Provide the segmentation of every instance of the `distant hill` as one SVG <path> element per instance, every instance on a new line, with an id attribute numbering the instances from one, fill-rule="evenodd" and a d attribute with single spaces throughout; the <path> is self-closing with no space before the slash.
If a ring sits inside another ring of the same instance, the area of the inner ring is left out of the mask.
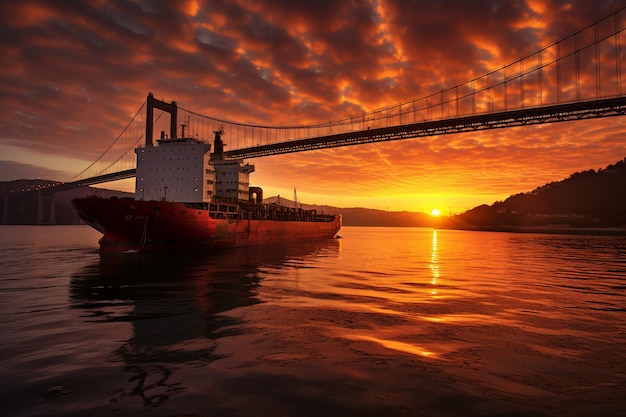
<path id="1" fill-rule="evenodd" d="M 53 201 L 44 191 L 43 204 L 39 205 L 39 194 L 38 190 L 60 182 L 49 180 L 23 180 L 0 182 L 0 216 L 1 224 L 80 224 L 80 219 L 71 205 L 71 200 L 78 197 L 97 194 L 103 197 L 121 196 L 133 196 L 134 194 L 119 191 L 88 187 L 84 187 L 55 193 Z"/>
<path id="2" fill-rule="evenodd" d="M 35 190 L 39 188 L 43 188 L 54 185 L 58 184 L 61 182 L 50 180 L 32 179 L 22 179 L 10 181 L 0 182 L 0 194 L 17 192 L 21 192 L 31 190 Z"/>
<path id="3" fill-rule="evenodd" d="M 553 182 L 537 188 L 531 192 L 514 195 L 501 202 L 497 202 L 491 205 L 481 205 L 455 217 L 452 227 L 498 228 L 507 227 L 562 227 L 585 228 L 626 228 L 626 158 L 599 171 L 592 170 L 573 173 L 569 178 L 558 182 Z"/>
<path id="4" fill-rule="evenodd" d="M 334 214 L 342 213 L 343 224 L 347 226 L 374 226 L 397 227 L 421 227 L 433 225 L 433 217 L 424 213 L 408 212 L 409 211 L 393 212 L 362 208 L 333 209 L 328 211 L 329 213 Z"/>
<path id="5" fill-rule="evenodd" d="M 434 219 L 429 214 L 405 211 L 393 212 L 375 209 L 359 208 L 341 208 L 329 206 L 302 204 L 302 208 L 306 210 L 316 209 L 320 212 L 331 214 L 342 214 L 343 225 L 348 226 L 367 226 L 390 227 L 417 227 L 432 226 Z M 278 203 L 285 206 L 293 207 L 293 201 L 280 197 L 273 196 L 263 199 L 264 203 Z M 297 206 L 300 207 L 300 202 Z"/>

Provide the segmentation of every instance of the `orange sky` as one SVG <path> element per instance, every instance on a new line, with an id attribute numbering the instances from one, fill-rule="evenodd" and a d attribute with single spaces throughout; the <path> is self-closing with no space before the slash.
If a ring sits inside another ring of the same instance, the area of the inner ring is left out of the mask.
<path id="1" fill-rule="evenodd" d="M 44 1 L 0 2 L 0 83 L 2 94 L 0 113 L 0 181 L 24 178 L 68 180 L 100 155 L 128 123 L 149 92 L 201 114 L 246 123 L 270 125 L 298 125 L 350 116 L 421 96 L 469 80 L 533 52 L 605 16 L 622 6 L 615 1 L 495 1 L 322 0 L 108 1 Z M 624 118 L 619 117 L 450 135 L 300 153 L 249 160 L 258 167 L 251 183 L 264 187 L 266 195 L 280 194 L 291 199 L 294 185 L 302 202 L 347 207 L 355 206 L 396 210 L 458 212 L 566 178 L 576 171 L 601 168 L 625 158 Z"/>

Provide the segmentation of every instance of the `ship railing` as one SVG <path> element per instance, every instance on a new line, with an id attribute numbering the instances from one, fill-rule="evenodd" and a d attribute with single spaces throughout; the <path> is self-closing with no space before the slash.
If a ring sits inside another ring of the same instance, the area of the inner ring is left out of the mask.
<path id="1" fill-rule="evenodd" d="M 336 216 L 337 215 L 325 214 L 317 214 L 316 217 L 316 221 L 321 222 L 331 222 L 335 220 Z"/>
<path id="2" fill-rule="evenodd" d="M 217 199 L 210 203 L 190 203 L 189 208 L 203 208 L 209 211 L 209 217 L 217 219 L 260 220 L 284 221 L 307 222 L 332 222 L 336 217 L 335 215 L 319 213 L 316 209 L 307 210 L 300 208 L 289 207 L 273 203 L 269 204 L 258 204 L 246 202 L 237 202 L 237 204 L 226 199 Z"/>
<path id="3" fill-rule="evenodd" d="M 184 203 L 185 206 L 191 209 L 198 210 L 208 210 L 208 203 L 204 202 L 192 202 L 188 203 Z"/>
<path id="4" fill-rule="evenodd" d="M 238 218 L 240 212 L 238 204 L 219 203 L 217 202 L 213 202 L 208 205 L 209 215 L 212 218 L 220 219 L 227 218 L 235 219 Z"/>

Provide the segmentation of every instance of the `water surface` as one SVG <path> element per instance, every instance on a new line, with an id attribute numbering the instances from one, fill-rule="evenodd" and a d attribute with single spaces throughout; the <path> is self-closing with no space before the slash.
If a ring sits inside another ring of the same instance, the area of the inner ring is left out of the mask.
<path id="1" fill-rule="evenodd" d="M 85 226 L 0 226 L 0 373 L 0 403 L 3 416 L 171 416 L 189 414 L 204 416 L 557 416 L 626 416 L 626 237 L 605 237 L 475 232 L 410 228 L 342 228 L 342 239 L 321 242 L 196 253 L 100 257 L 97 250 L 98 233 Z"/>

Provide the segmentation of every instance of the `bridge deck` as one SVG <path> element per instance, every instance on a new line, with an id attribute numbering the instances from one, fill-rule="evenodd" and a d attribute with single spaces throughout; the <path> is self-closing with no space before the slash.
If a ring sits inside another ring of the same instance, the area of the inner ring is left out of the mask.
<path id="1" fill-rule="evenodd" d="M 490 129 L 577 120 L 622 115 L 626 114 L 626 97 L 571 103 L 478 115 L 440 120 L 426 121 L 417 123 L 357 131 L 271 144 L 239 149 L 226 152 L 227 157 L 250 158 L 343 146 L 447 134 Z"/>

